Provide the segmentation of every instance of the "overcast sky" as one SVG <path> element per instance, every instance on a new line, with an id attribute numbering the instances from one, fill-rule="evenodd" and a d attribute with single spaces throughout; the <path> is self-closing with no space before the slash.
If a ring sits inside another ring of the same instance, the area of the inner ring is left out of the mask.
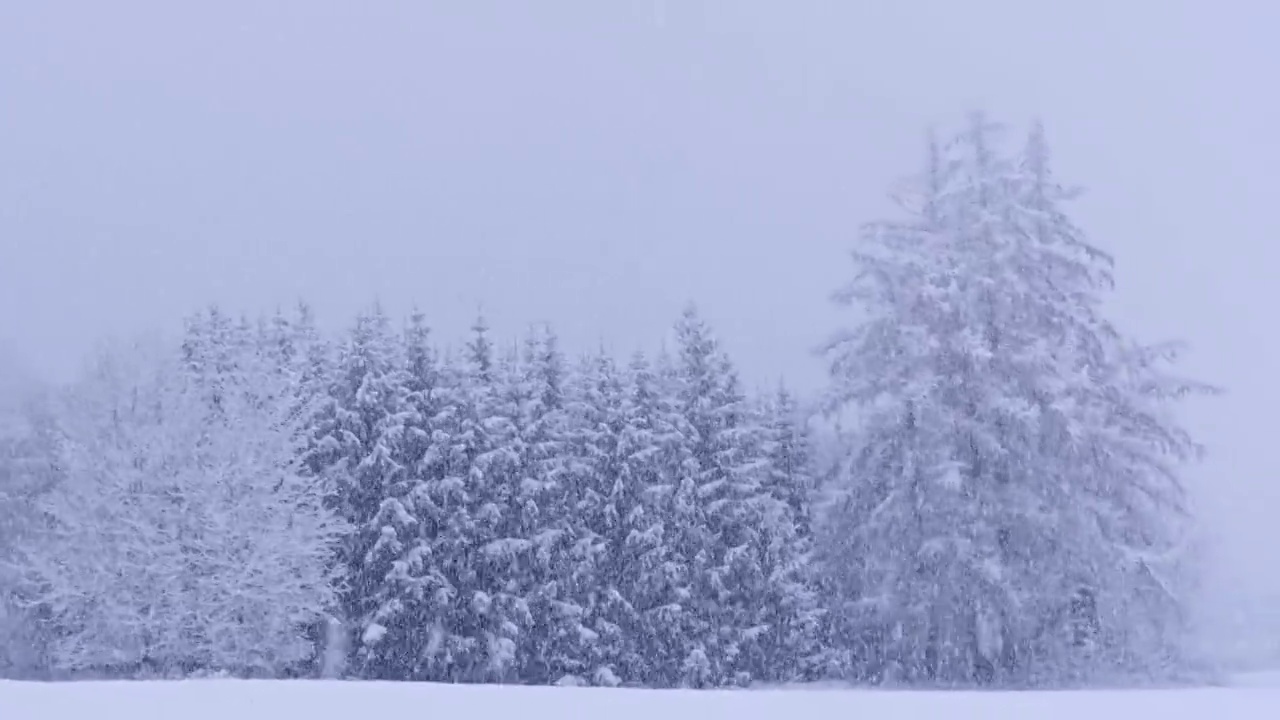
<path id="1" fill-rule="evenodd" d="M 1035 115 L 1045 119 L 1061 176 L 1089 188 L 1076 217 L 1120 261 L 1115 313 L 1145 338 L 1182 337 L 1193 343 L 1186 369 L 1229 388 L 1229 396 L 1193 407 L 1188 419 L 1210 446 L 1214 458 L 1194 475 L 1224 536 L 1217 584 L 1246 608 L 1270 596 L 1280 617 L 1280 568 L 1272 558 L 1280 536 L 1280 462 L 1272 419 L 1280 400 L 1280 348 L 1272 319 L 1280 306 L 1274 169 L 1280 166 L 1274 37 L 1280 6 L 1268 2 L 951 0 L 862 2 L 631 0 L 559 2 L 48 2 L 0 2 L 0 342 L 45 377 L 66 376 L 98 336 L 176 327 L 181 315 L 210 301 L 256 313 L 306 297 L 335 325 L 377 297 L 397 313 L 418 302 L 445 338 L 457 338 L 481 306 L 504 336 L 536 321 L 552 320 L 572 349 L 604 343 L 619 352 L 657 345 L 687 299 L 698 301 L 753 382 L 817 387 L 823 374 L 808 352 L 841 319 L 825 298 L 850 271 L 845 254 L 860 223 L 885 211 L 884 189 L 919 163 L 922 133 L 932 124 L 950 127 L 979 106 L 1021 128 Z"/>

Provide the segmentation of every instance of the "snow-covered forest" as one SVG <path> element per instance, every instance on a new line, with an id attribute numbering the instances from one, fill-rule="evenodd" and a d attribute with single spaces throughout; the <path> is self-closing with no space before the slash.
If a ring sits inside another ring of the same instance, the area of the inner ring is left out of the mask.
<path id="1" fill-rule="evenodd" d="M 1049 687 L 1186 677 L 1200 666 L 1188 640 L 1187 599 L 1196 579 L 1193 522 L 1181 473 L 1202 451 L 1173 416 L 1180 398 L 1216 389 L 1172 374 L 1178 345 L 1141 343 L 1106 319 L 1102 305 L 1113 283 L 1111 258 L 1068 217 L 1074 190 L 1057 181 L 1040 126 L 1023 133 L 976 115 L 950 135 L 929 139 L 908 184 L 894 186 L 897 215 L 865 226 L 837 301 L 849 309 L 822 349 L 830 380 L 817 398 L 744 382 L 714 329 L 690 306 L 648 353 L 566 352 L 551 327 L 532 327 L 522 338 L 494 337 L 481 317 L 465 338 L 435 338 L 429 307 L 400 319 L 372 303 L 340 337 L 321 332 L 309 306 L 244 318 L 212 307 L 192 314 L 179 333 L 104 345 L 74 382 L 36 395 L 0 429 L 0 676 L 40 678 L 226 675 L 702 688 L 817 680 L 921 686 Z"/>

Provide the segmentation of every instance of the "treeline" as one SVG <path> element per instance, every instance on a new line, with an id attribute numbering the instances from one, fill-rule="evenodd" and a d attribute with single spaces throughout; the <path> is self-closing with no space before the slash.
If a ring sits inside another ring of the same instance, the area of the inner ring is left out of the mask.
<path id="1" fill-rule="evenodd" d="M 675 355 L 617 361 L 602 353 L 567 360 L 549 329 L 533 333 L 517 347 L 497 349 L 480 323 L 462 352 L 445 356 L 429 342 L 425 318 L 416 313 L 401 328 L 378 308 L 360 316 L 342 343 L 325 342 L 307 310 L 250 324 L 213 310 L 190 319 L 180 351 L 145 358 L 109 353 L 72 393 L 56 467 L 61 476 L 39 503 L 54 526 L 25 551 L 28 596 L 41 616 L 45 662 L 60 671 L 111 675 L 202 670 L 257 676 L 318 673 L 318 618 L 333 617 L 350 633 L 343 671 L 367 679 L 714 686 L 815 677 L 822 648 L 811 564 L 810 467 L 804 423 L 787 391 L 749 397 L 708 327 L 691 309 L 677 326 Z"/>
<path id="2" fill-rule="evenodd" d="M 1178 466 L 1200 450 L 1168 414 L 1173 399 L 1209 388 L 1162 374 L 1173 348 L 1135 344 L 1102 317 L 1101 301 L 1112 282 L 1110 262 L 1060 210 L 1072 194 L 1055 183 L 1038 128 L 1016 153 L 1001 150 L 999 127 L 978 116 L 947 143 L 930 142 L 926 167 L 900 201 L 903 219 L 869 225 L 855 255 L 859 274 L 838 298 L 855 306 L 857 322 L 829 343 L 830 387 L 820 400 L 829 417 L 851 420 L 836 464 L 815 462 L 808 414 L 786 390 L 748 391 L 712 331 L 691 307 L 678 321 L 670 354 L 566 357 L 549 328 L 536 329 L 514 345 L 495 344 L 481 320 L 456 352 L 435 345 L 421 312 L 399 322 L 374 306 L 340 339 L 323 338 L 306 306 L 251 323 L 212 309 L 190 318 L 181 343 L 114 347 L 0 442 L 1 673 L 53 677 L 225 674 L 254 677 L 334 676 L 424 681 L 712 687 L 825 679 L 922 685 L 1057 685 L 1135 676 L 1167 678 L 1189 667 L 1180 643 L 1188 516 Z"/>

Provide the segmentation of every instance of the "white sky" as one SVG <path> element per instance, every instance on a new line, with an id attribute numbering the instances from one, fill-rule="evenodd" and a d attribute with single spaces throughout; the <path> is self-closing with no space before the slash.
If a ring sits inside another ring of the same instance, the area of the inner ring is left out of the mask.
<path id="1" fill-rule="evenodd" d="M 1234 0 L 1035 3 L 1016 0 L 762 1 L 393 2 L 49 2 L 0 2 L 0 341 L 46 377 L 65 376 L 97 337 L 176 325 L 182 314 L 209 301 L 256 312 L 306 296 L 335 324 L 376 297 L 397 312 L 420 303 L 444 337 L 457 338 L 481 305 L 504 336 L 542 319 L 553 321 L 572 349 L 605 343 L 620 352 L 656 345 L 687 299 L 697 299 L 753 382 L 817 387 L 823 375 L 808 352 L 840 319 L 825 299 L 849 270 L 844 257 L 859 224 L 885 210 L 884 190 L 919 161 L 922 132 L 931 124 L 953 125 L 975 106 L 1020 126 L 1036 114 L 1046 121 L 1061 176 L 1090 189 L 1076 216 L 1120 260 L 1116 313 L 1146 338 L 1182 337 L 1194 346 L 1186 370 L 1228 387 L 1228 396 L 1196 405 L 1188 417 L 1215 455 L 1193 475 L 1205 490 L 1207 515 L 1223 533 L 1214 590 L 1240 608 L 1280 607 L 1280 571 L 1269 550 L 1280 541 L 1280 464 L 1269 420 L 1280 402 L 1279 347 L 1271 321 L 1280 215 L 1269 206 L 1280 161 L 1275 38 L 1280 4 Z"/>

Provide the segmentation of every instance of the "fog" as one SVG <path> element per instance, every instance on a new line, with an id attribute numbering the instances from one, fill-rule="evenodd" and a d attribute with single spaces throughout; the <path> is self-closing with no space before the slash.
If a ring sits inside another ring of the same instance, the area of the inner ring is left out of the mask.
<path id="1" fill-rule="evenodd" d="M 581 2 L 353 3 L 5 3 L 0 9 L 0 347 L 34 378 L 65 379 L 98 338 L 177 326 L 184 313 L 211 302 L 256 314 L 306 297 L 334 327 L 376 298 L 397 313 L 417 303 L 444 337 L 457 337 L 481 310 L 507 336 L 533 322 L 552 321 L 571 349 L 606 345 L 620 352 L 659 343 L 686 300 L 697 300 L 753 383 L 788 382 L 806 391 L 821 387 L 824 371 L 810 350 L 842 320 L 826 296 L 851 270 L 845 258 L 859 224 L 888 210 L 884 192 L 919 161 L 925 130 L 955 124 L 976 107 L 1020 128 L 1035 116 L 1045 120 L 1060 175 L 1089 189 L 1075 216 L 1119 262 L 1114 311 L 1125 327 L 1148 339 L 1178 337 L 1192 344 L 1183 369 L 1229 392 L 1187 408 L 1187 420 L 1210 449 L 1209 459 L 1191 473 L 1214 544 L 1202 616 L 1216 649 L 1233 657 L 1269 655 L 1268 632 L 1280 634 L 1280 575 L 1269 553 L 1279 540 L 1280 492 L 1270 419 L 1280 400 L 1280 345 L 1270 333 L 1280 216 L 1271 210 L 1271 170 L 1280 165 L 1280 102 L 1271 91 L 1279 7 L 1258 2 L 1074 3 L 1059 5 L 988 0 L 875 2 Z"/>

